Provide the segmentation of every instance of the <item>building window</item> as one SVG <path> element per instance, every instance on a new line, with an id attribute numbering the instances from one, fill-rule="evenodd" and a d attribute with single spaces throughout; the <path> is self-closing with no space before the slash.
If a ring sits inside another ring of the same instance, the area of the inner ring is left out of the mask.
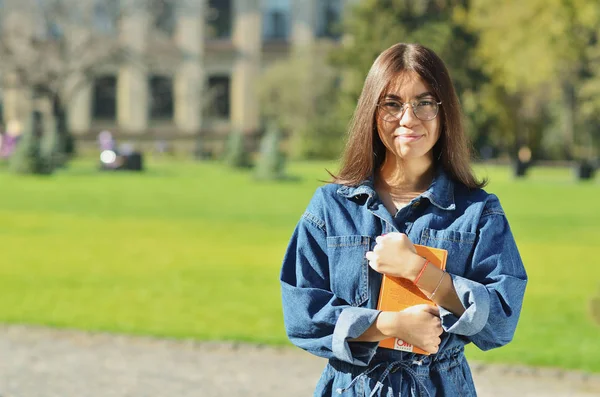
<path id="1" fill-rule="evenodd" d="M 263 37 L 266 39 L 286 39 L 289 35 L 289 29 L 291 10 L 291 0 L 263 0 L 264 9 L 263 14 Z"/>
<path id="2" fill-rule="evenodd" d="M 232 0 L 209 0 L 208 5 L 208 16 L 209 38 L 227 38 L 231 37 L 232 25 Z"/>
<path id="3" fill-rule="evenodd" d="M 225 119 L 229 119 L 230 115 L 230 76 L 210 76 L 208 80 L 208 98 L 209 98 L 207 111 L 210 117 Z"/>
<path id="4" fill-rule="evenodd" d="M 287 38 L 288 34 L 288 23 L 286 14 L 280 10 L 268 10 L 265 16 L 264 27 L 264 38 L 269 39 L 283 39 Z"/>
<path id="5" fill-rule="evenodd" d="M 120 14 L 120 0 L 96 0 L 94 6 L 93 22 L 97 30 L 102 33 L 109 34 L 113 34 L 117 32 L 117 26 Z"/>
<path id="6" fill-rule="evenodd" d="M 321 37 L 340 38 L 340 27 L 342 11 L 342 4 L 341 0 L 320 0 L 317 4 L 317 13 L 318 17 L 317 22 L 317 36 Z"/>
<path id="7" fill-rule="evenodd" d="M 174 34 L 176 22 L 176 7 L 175 0 L 151 0 L 151 7 L 150 11 L 153 19 L 153 23 L 154 27 L 164 34 L 170 37 Z"/>
<path id="8" fill-rule="evenodd" d="M 173 79 L 169 76 L 151 76 L 149 80 L 150 96 L 149 117 L 153 120 L 172 120 L 174 113 L 173 88 Z"/>
<path id="9" fill-rule="evenodd" d="M 92 115 L 94 119 L 105 120 L 116 120 L 116 92 L 117 80 L 115 76 L 103 76 L 95 78 L 93 85 L 93 104 Z"/>

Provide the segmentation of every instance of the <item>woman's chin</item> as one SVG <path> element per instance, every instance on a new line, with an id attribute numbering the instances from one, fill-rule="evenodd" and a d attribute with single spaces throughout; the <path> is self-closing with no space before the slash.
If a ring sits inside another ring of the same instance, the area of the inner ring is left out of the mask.
<path id="1" fill-rule="evenodd" d="M 417 148 L 411 147 L 401 146 L 403 147 L 397 147 L 395 151 L 395 156 L 400 158 L 404 160 L 413 160 L 418 159 L 423 157 L 428 153 L 424 150 L 421 150 Z"/>

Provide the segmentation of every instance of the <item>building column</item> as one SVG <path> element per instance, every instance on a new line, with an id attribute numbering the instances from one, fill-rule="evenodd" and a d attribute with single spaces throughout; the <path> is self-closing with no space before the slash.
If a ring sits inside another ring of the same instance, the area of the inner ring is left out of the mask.
<path id="1" fill-rule="evenodd" d="M 67 118 L 67 123 L 69 130 L 75 135 L 88 133 L 91 125 L 92 91 L 90 79 L 79 71 L 75 71 L 68 76 L 64 87 L 61 87 L 60 98 L 62 102 L 61 105 L 65 107 Z M 72 49 L 80 48 L 88 42 L 89 43 L 90 32 L 79 26 L 72 27 L 68 34 L 69 39 L 68 44 Z M 78 55 L 75 50 L 72 50 L 74 55 Z"/>
<path id="2" fill-rule="evenodd" d="M 202 102 L 204 86 L 204 74 L 203 61 L 204 57 L 205 5 L 205 0 L 196 0 L 192 2 L 188 2 L 179 6 L 178 11 L 176 38 L 177 45 L 182 53 L 182 60 L 175 74 L 174 89 L 174 104 L 175 122 L 179 130 L 185 133 L 193 134 L 199 132 L 201 128 L 203 103 Z"/>
<path id="3" fill-rule="evenodd" d="M 0 77 L 4 80 L 2 93 L 3 99 L 3 117 L 5 124 L 11 123 L 14 126 L 21 126 L 25 125 L 30 116 L 33 109 L 32 94 L 32 87 L 25 82 L 21 81 L 16 71 L 7 70 L 6 74 Z M 34 12 L 35 8 L 32 0 L 5 0 L 0 15 L 2 19 L 2 28 L 4 31 L 0 34 L 5 35 L 9 32 L 20 32 L 19 37 L 26 40 L 30 39 L 34 32 L 35 27 L 34 16 Z M 28 65 L 26 68 L 27 76 L 35 65 Z"/>
<path id="4" fill-rule="evenodd" d="M 260 118 L 258 101 L 257 82 L 260 74 L 262 45 L 262 12 L 260 0 L 234 0 L 233 27 L 233 42 L 236 54 L 232 70 L 231 83 L 231 120 L 232 128 L 247 133 L 257 132 L 260 126 Z"/>
<path id="5" fill-rule="evenodd" d="M 149 99 L 148 78 L 147 66 L 143 60 L 147 46 L 146 42 L 149 22 L 149 15 L 147 10 L 137 10 L 133 12 L 127 8 L 122 22 L 120 39 L 126 50 L 130 60 L 120 65 L 118 74 L 117 89 L 117 118 L 119 129 L 126 132 L 140 134 L 145 132 L 148 126 Z M 123 6 L 128 8 L 132 4 L 127 4 Z"/>
<path id="6" fill-rule="evenodd" d="M 19 80 L 14 73 L 10 73 L 2 78 L 6 81 L 4 81 L 3 94 L 3 117 L 5 124 L 17 122 L 21 126 L 29 116 L 33 108 L 33 103 L 31 99 L 32 93 L 30 88 L 20 84 Z"/>
<path id="7" fill-rule="evenodd" d="M 76 90 L 66 105 L 67 109 L 67 121 L 69 129 L 75 135 L 89 132 L 91 124 L 92 96 L 92 87 L 90 83 L 86 81 Z"/>
<path id="8" fill-rule="evenodd" d="M 67 78 L 64 85 L 60 87 L 59 98 L 66 114 L 67 118 L 67 125 L 70 131 L 77 135 L 89 132 L 91 123 L 92 92 L 90 78 L 84 75 L 82 70 L 76 68 Z M 69 57 L 74 59 L 85 54 L 85 50 L 81 50 L 91 43 L 93 34 L 87 26 L 80 24 L 68 24 L 65 28 L 66 43 L 68 47 Z M 92 4 L 88 1 L 81 1 L 73 5 L 74 11 L 79 12 L 86 17 L 93 14 Z"/>

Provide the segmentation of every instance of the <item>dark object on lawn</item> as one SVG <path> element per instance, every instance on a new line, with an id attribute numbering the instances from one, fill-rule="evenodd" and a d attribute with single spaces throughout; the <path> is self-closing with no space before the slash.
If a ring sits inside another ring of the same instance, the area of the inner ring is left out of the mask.
<path id="1" fill-rule="evenodd" d="M 514 176 L 517 177 L 524 177 L 526 174 L 528 167 L 529 169 L 530 163 L 528 162 L 524 162 L 518 159 L 516 159 L 513 163 L 513 168 Z"/>
<path id="2" fill-rule="evenodd" d="M 582 161 L 577 163 L 575 170 L 577 179 L 581 180 L 585 180 L 592 179 L 594 175 L 595 171 L 595 167 L 594 166 L 591 162 L 587 161 Z"/>
<path id="3" fill-rule="evenodd" d="M 105 150 L 100 155 L 100 170 L 116 170 L 143 171 L 143 155 L 139 152 L 132 152 L 126 155 L 120 155 L 116 152 L 111 150 Z"/>

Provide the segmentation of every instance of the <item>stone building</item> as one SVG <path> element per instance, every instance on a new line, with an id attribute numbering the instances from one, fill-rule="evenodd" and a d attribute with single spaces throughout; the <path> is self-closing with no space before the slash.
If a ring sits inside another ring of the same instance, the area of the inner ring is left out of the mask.
<path id="1" fill-rule="evenodd" d="M 337 40 L 335 27 L 339 22 L 343 11 L 353 0 L 164 0 L 159 14 L 151 16 L 147 13 L 131 13 L 121 19 L 118 39 L 123 45 L 141 52 L 151 53 L 154 61 L 143 65 L 130 62 L 103 65 L 92 79 L 87 80 L 67 107 L 67 123 L 79 142 L 94 142 L 99 131 L 110 130 L 118 137 L 138 142 L 170 141 L 187 147 L 200 136 L 212 137 L 222 136 L 232 129 L 238 129 L 250 135 L 260 130 L 261 122 L 256 84 L 262 70 L 272 62 L 286 56 L 296 48 L 310 48 L 312 44 L 320 40 Z M 13 96 L 3 92 L 4 121 L 10 118 Z"/>

